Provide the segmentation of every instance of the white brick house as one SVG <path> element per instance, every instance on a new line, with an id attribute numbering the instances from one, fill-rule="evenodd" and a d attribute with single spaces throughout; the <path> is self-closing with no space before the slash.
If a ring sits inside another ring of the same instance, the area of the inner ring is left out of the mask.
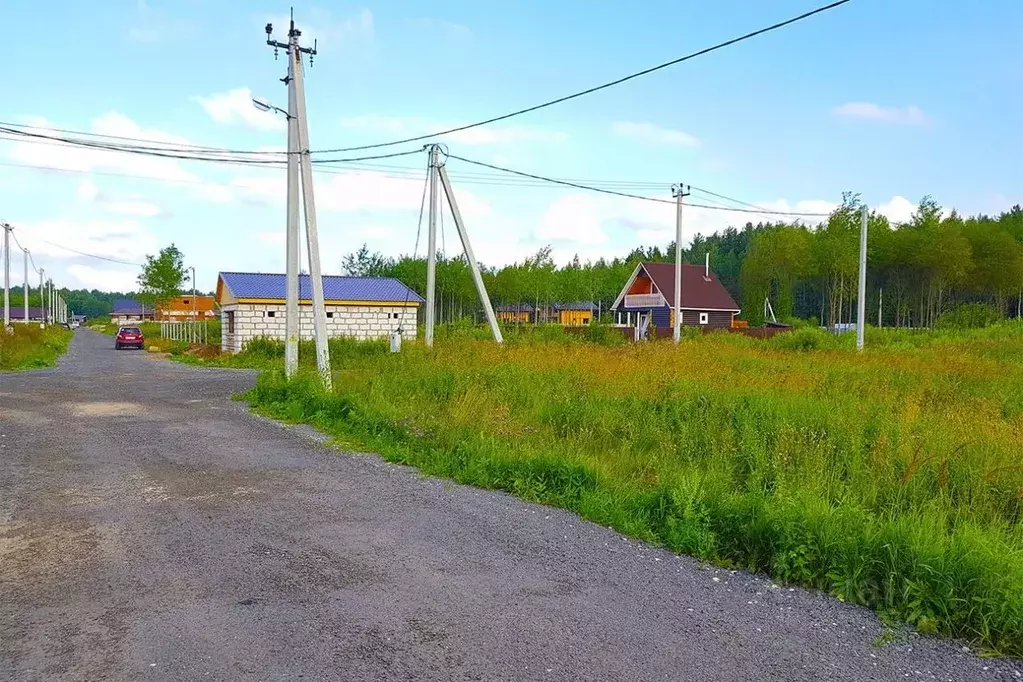
<path id="1" fill-rule="evenodd" d="M 392 332 L 400 331 L 404 339 L 413 338 L 417 335 L 417 310 L 424 300 L 397 279 L 359 277 L 323 276 L 328 337 L 350 337 L 362 340 L 387 338 Z M 286 279 L 284 274 L 242 273 L 224 272 L 219 274 L 216 297 L 221 310 L 222 330 L 222 352 L 239 352 L 247 341 L 260 337 L 285 340 L 285 295 Z M 299 297 L 299 331 L 301 339 L 312 339 L 314 331 L 309 275 L 301 275 Z"/>

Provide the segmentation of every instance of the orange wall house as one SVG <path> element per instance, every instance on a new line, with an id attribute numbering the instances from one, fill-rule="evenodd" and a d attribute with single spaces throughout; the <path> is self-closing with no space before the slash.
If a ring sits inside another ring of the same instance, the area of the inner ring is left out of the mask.
<path id="1" fill-rule="evenodd" d="M 199 320 L 208 319 L 214 319 L 216 315 L 214 304 L 214 297 L 201 295 L 197 296 L 186 295 L 174 297 L 157 306 L 155 319 L 161 321 L 181 321 L 190 320 L 194 318 Z"/>

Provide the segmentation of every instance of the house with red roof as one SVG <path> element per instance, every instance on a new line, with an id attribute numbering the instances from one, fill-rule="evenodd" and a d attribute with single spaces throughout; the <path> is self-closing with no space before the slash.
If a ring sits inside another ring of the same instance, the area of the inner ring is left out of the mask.
<path id="1" fill-rule="evenodd" d="M 350 337 L 360 339 L 387 338 L 392 332 L 400 332 L 405 339 L 417 337 L 417 311 L 424 300 L 398 279 L 383 277 L 359 277 L 324 275 L 322 279 L 329 337 Z M 264 337 L 284 340 L 286 336 L 286 276 L 282 274 L 222 272 L 218 276 L 216 299 L 221 311 L 222 329 L 222 351 L 230 353 L 241 351 L 245 343 L 255 338 Z M 301 339 L 312 339 L 314 334 L 310 275 L 302 274 L 299 278 L 299 333 Z"/>
<path id="2" fill-rule="evenodd" d="M 611 308 L 616 324 L 636 327 L 639 338 L 649 338 L 651 328 L 670 329 L 674 327 L 674 287 L 676 267 L 674 263 L 641 262 L 636 267 Z M 731 328 L 740 309 L 722 283 L 707 266 L 683 264 L 681 293 L 682 325 L 711 328 Z"/>

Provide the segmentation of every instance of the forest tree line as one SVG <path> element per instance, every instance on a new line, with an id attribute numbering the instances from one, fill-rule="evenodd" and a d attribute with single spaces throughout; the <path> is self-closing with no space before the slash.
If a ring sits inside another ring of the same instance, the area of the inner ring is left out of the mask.
<path id="1" fill-rule="evenodd" d="M 1018 205 L 997 216 L 978 215 L 965 218 L 953 210 L 946 215 L 931 197 L 923 198 L 908 223 L 895 224 L 874 211 L 868 216 L 868 321 L 889 326 L 931 326 L 939 315 L 963 303 L 985 303 L 997 308 L 1004 316 L 1020 316 L 1023 299 L 1023 209 Z M 741 317 L 755 325 L 763 322 L 767 298 L 778 320 L 798 318 L 829 326 L 855 321 L 861 202 L 857 194 L 846 193 L 840 206 L 818 226 L 779 222 L 748 223 L 706 236 L 698 234 L 683 252 L 683 262 L 702 265 L 709 253 L 711 268 L 742 309 Z M 553 261 L 549 245 L 522 261 L 502 267 L 482 267 L 486 285 L 494 304 L 546 305 L 557 302 L 591 301 L 606 314 L 639 260 L 674 262 L 674 242 L 664 246 L 640 247 L 622 257 L 582 263 L 577 257 L 560 268 Z M 478 299 L 465 258 L 437 256 L 438 318 L 445 322 L 468 316 L 479 319 Z M 401 280 L 422 295 L 425 291 L 426 257 L 391 258 L 363 247 L 343 259 L 345 274 L 368 276 L 392 276 Z"/>

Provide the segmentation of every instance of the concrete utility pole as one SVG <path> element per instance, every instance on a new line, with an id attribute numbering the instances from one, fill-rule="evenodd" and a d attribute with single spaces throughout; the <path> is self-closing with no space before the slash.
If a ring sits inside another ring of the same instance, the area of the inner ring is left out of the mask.
<path id="1" fill-rule="evenodd" d="M 496 342 L 500 344 L 503 343 L 503 338 L 475 257 L 445 168 L 443 165 L 438 165 L 435 170 L 444 189 L 452 214 L 473 278 L 475 285 Z M 435 159 L 436 150 L 431 152 L 431 160 Z M 433 288 L 428 288 L 428 295 L 434 294 Z"/>
<path id="2" fill-rule="evenodd" d="M 44 268 L 39 268 L 39 275 L 40 278 L 39 283 L 40 311 L 40 320 L 44 325 L 46 321 L 46 302 L 44 294 L 45 270 Z"/>
<path id="3" fill-rule="evenodd" d="M 866 301 L 866 272 L 867 250 L 868 207 L 864 204 L 861 208 L 861 220 L 859 266 L 859 274 L 857 308 L 857 337 L 856 344 L 858 350 L 862 350 L 864 346 L 866 315 L 865 311 Z"/>
<path id="4" fill-rule="evenodd" d="M 12 229 L 9 224 L 3 222 L 2 226 L 4 231 L 4 327 L 10 325 L 10 234 Z"/>
<path id="5" fill-rule="evenodd" d="M 285 330 L 286 334 L 285 357 L 285 375 L 289 378 L 295 375 L 298 369 L 300 330 L 299 284 L 300 254 L 299 203 L 298 196 L 300 179 L 299 164 L 299 135 L 297 113 L 297 101 L 295 89 L 290 86 L 294 78 L 296 60 L 289 58 L 289 63 L 287 79 L 289 95 L 288 99 L 287 186 L 286 287 Z M 289 35 L 289 50 L 292 38 Z M 294 39 L 297 46 L 297 35 Z"/>
<path id="6" fill-rule="evenodd" d="M 253 100 L 254 105 L 265 111 L 272 109 L 285 115 L 288 127 L 287 144 L 286 270 L 285 347 L 285 376 L 291 378 L 298 370 L 299 344 L 301 331 L 299 297 L 300 255 L 299 203 L 298 196 L 300 181 L 300 138 L 296 89 L 293 85 L 296 77 L 296 64 L 301 69 L 300 57 L 302 50 L 298 42 L 300 32 L 295 29 L 292 14 L 288 43 L 281 43 L 272 39 L 272 24 L 266 25 L 267 43 L 275 48 L 275 59 L 279 49 L 284 48 L 289 57 L 287 76 L 281 80 L 288 86 L 288 107 L 287 112 L 258 100 Z"/>
<path id="7" fill-rule="evenodd" d="M 302 31 L 296 30 L 292 16 L 289 29 L 289 40 L 286 45 L 272 40 L 272 25 L 266 24 L 267 43 L 276 49 L 283 48 L 287 50 L 289 61 L 289 111 L 294 97 L 294 112 L 288 114 L 295 117 L 299 152 L 299 169 L 301 180 L 306 229 L 307 246 L 310 275 L 315 340 L 318 369 L 325 387 L 331 388 L 331 378 L 326 316 L 318 239 L 317 223 L 304 89 L 303 54 L 310 55 L 310 65 L 317 52 L 315 44 L 313 48 L 302 48 L 298 42 Z"/>
<path id="8" fill-rule="evenodd" d="M 198 321 L 196 300 L 197 294 L 196 275 L 194 266 L 190 266 L 192 277 L 193 290 L 192 299 L 192 310 L 193 314 L 191 328 L 191 342 L 195 344 L 197 340 L 196 335 L 196 326 Z"/>
<path id="9" fill-rule="evenodd" d="M 23 291 L 24 323 L 29 323 L 29 278 L 28 274 L 29 258 L 30 254 L 28 249 L 23 249 L 24 270 Z"/>
<path id="10" fill-rule="evenodd" d="M 879 328 L 883 326 L 882 323 L 883 288 L 879 288 L 878 318 L 878 322 L 877 325 Z"/>
<path id="11" fill-rule="evenodd" d="M 683 197 L 690 195 L 687 187 L 681 183 L 672 187 L 673 196 L 676 200 L 676 225 L 675 258 L 674 304 L 674 312 L 673 339 L 675 344 L 679 344 L 681 339 L 682 320 L 682 303 L 681 299 L 682 293 L 682 215 Z"/>
<path id="12" fill-rule="evenodd" d="M 438 189 L 439 145 L 433 144 L 430 148 L 428 184 L 429 190 L 428 243 L 425 319 L 425 344 L 432 348 L 434 337 L 436 295 L 436 250 L 438 195 Z"/>

